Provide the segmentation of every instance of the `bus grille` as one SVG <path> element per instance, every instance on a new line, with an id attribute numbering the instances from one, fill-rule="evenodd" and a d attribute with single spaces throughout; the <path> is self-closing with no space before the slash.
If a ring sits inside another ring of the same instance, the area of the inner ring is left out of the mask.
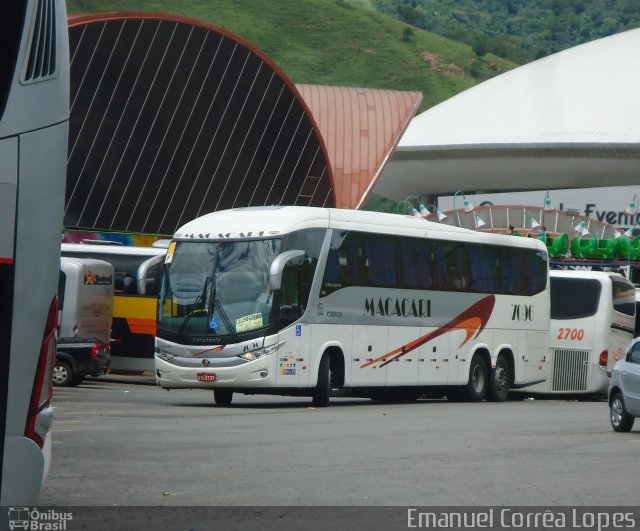
<path id="1" fill-rule="evenodd" d="M 586 391 L 589 366 L 589 351 L 566 349 L 554 349 L 554 358 L 552 391 Z"/>
<path id="2" fill-rule="evenodd" d="M 28 61 L 25 69 L 23 73 L 22 82 L 26 83 L 38 81 L 52 77 L 55 73 L 56 69 L 56 18 L 55 0 L 39 0 L 35 16 L 32 27 L 31 39 L 28 54 Z"/>

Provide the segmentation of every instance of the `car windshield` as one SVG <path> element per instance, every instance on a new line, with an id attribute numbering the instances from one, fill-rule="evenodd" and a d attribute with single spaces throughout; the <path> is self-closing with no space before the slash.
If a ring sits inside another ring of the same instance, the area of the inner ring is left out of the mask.
<path id="1" fill-rule="evenodd" d="M 271 325 L 273 295 L 269 287 L 269 267 L 274 257 L 280 253 L 282 245 L 279 239 L 229 242 L 177 242 L 173 251 L 167 255 L 158 308 L 158 328 L 174 336 L 176 340 L 205 336 L 209 339 L 225 336 L 237 342 L 237 335 L 265 328 Z"/>
<path id="2" fill-rule="evenodd" d="M 566 278 L 554 277 L 552 276 L 550 280 L 550 317 L 553 319 L 575 319 L 588 317 L 594 315 L 597 311 L 602 287 L 599 281 L 594 279 Z"/>

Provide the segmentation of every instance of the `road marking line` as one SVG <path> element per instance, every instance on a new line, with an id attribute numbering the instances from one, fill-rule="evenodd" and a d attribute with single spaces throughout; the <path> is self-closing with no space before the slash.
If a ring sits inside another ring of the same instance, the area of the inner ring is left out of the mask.
<path id="1" fill-rule="evenodd" d="M 112 414 L 123 414 L 126 412 L 122 411 L 65 411 L 63 412 L 57 412 L 57 414 L 62 415 L 82 415 L 89 414 L 96 415 L 101 414 L 99 415 Z"/>

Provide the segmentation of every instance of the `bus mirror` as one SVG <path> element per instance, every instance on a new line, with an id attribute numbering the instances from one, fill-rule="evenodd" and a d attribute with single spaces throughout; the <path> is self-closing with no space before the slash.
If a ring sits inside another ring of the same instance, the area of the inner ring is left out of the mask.
<path id="1" fill-rule="evenodd" d="M 158 291 L 158 284 L 157 279 L 154 278 L 150 279 L 145 279 L 144 292 L 140 294 L 147 295 L 157 295 Z"/>
<path id="2" fill-rule="evenodd" d="M 291 259 L 306 255 L 304 250 L 289 250 L 275 257 L 270 266 L 269 273 L 269 279 L 270 289 L 273 291 L 280 289 L 282 281 L 282 274 L 285 266 Z"/>

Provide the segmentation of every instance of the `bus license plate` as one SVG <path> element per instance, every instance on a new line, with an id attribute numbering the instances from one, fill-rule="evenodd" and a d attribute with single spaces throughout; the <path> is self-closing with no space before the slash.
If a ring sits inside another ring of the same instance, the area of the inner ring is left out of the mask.
<path id="1" fill-rule="evenodd" d="M 197 373 L 197 380 L 201 382 L 214 382 L 216 379 L 216 374 L 214 373 Z"/>

